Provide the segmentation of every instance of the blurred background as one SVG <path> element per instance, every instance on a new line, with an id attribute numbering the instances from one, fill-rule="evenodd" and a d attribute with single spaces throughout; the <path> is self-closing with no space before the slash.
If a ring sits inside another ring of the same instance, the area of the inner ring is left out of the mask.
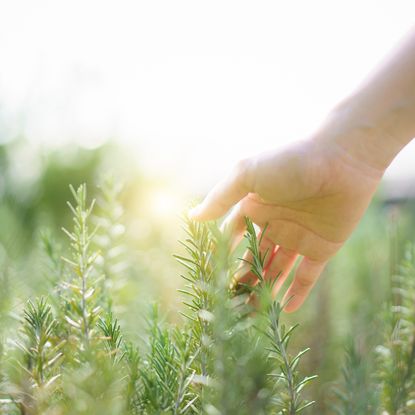
<path id="1" fill-rule="evenodd" d="M 10 291 L 10 318 L 18 314 L 22 303 L 47 287 L 41 243 L 43 233 L 47 228 L 56 244 L 66 249 L 61 226 L 71 226 L 66 202 L 70 197 L 68 185 L 86 182 L 92 195 L 109 174 L 124 187 L 120 197 L 125 209 L 121 218 L 128 247 L 127 285 L 119 294 L 121 320 L 132 334 L 149 301 L 160 302 L 169 319 L 174 320 L 181 300 L 175 289 L 181 285 L 180 271 L 171 254 L 182 251 L 177 240 L 183 237 L 180 216 L 192 201 L 200 199 L 240 158 L 302 138 L 316 128 L 333 105 L 354 89 L 414 23 L 415 4 L 412 0 L 334 1 L 207 1 L 30 1 L 16 0 L 0 3 L 0 260 L 1 283 Z M 389 294 L 389 278 L 396 270 L 406 242 L 413 239 L 415 183 L 414 142 L 402 152 L 387 173 L 379 193 L 357 231 L 329 267 L 304 309 L 290 318 L 303 324 L 298 344 L 313 347 L 307 362 L 309 373 L 319 373 L 320 380 L 313 393 L 323 411 L 328 387 L 338 378 L 343 346 L 348 336 L 353 335 L 363 351 L 370 351 L 381 337 L 377 324 Z"/>

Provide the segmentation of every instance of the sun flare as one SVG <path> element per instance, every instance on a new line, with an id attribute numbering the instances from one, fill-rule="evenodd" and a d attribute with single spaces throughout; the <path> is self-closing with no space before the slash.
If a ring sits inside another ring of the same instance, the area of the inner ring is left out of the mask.
<path id="1" fill-rule="evenodd" d="M 159 189 L 150 195 L 150 207 L 154 215 L 165 218 L 170 217 L 173 215 L 180 214 L 180 212 L 183 208 L 182 203 L 180 203 L 179 197 L 170 190 L 166 189 Z"/>

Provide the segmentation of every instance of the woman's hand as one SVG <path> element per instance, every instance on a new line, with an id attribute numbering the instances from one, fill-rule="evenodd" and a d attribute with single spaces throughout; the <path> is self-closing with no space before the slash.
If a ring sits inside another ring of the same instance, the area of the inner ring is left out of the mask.
<path id="1" fill-rule="evenodd" d="M 268 224 L 261 248 L 263 252 L 269 252 L 264 278 L 274 278 L 280 274 L 276 287 L 278 291 L 299 254 L 303 257 L 284 299 L 293 297 L 286 307 L 287 311 L 294 311 L 302 304 L 328 261 L 340 248 L 356 226 L 366 209 L 385 170 L 401 149 L 415 137 L 415 28 L 376 71 L 356 91 L 337 106 L 321 129 L 308 140 L 295 143 L 282 151 L 267 152 L 239 163 L 230 176 L 212 190 L 203 203 L 193 211 L 193 217 L 201 221 L 220 217 L 236 204 L 227 222 L 236 236 L 242 233 L 244 225 L 244 216 L 248 216 L 262 229 Z M 255 283 L 250 274 L 241 276 L 243 281 Z"/>
<path id="2" fill-rule="evenodd" d="M 329 144 L 317 136 L 309 140 L 297 142 L 282 150 L 262 153 L 258 156 L 241 161 L 234 169 L 231 175 L 215 187 L 201 204 L 190 213 L 195 220 L 211 220 L 224 215 L 232 206 L 236 205 L 226 222 L 236 238 L 243 234 L 245 225 L 244 216 L 248 217 L 262 229 L 267 226 L 260 248 L 263 254 L 267 253 L 264 279 L 273 279 L 279 276 L 274 289 L 276 294 L 291 270 L 297 257 L 302 256 L 293 281 L 286 293 L 284 299 L 292 298 L 286 307 L 286 311 L 294 311 L 299 308 L 309 293 L 328 261 L 342 246 L 358 223 L 369 203 L 384 172 L 363 164 L 335 143 Z M 255 284 L 257 282 L 252 274 L 241 271 L 238 277 L 242 282 Z"/>

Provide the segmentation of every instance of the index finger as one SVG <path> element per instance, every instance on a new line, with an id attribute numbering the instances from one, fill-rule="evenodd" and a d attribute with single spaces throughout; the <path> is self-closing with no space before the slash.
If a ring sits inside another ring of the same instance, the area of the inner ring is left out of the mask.
<path id="1" fill-rule="evenodd" d="M 251 162 L 247 159 L 239 162 L 234 168 L 229 176 L 215 186 L 206 197 L 202 203 L 190 211 L 190 216 L 192 219 L 201 221 L 212 220 L 222 216 L 234 205 L 238 202 L 251 191 Z"/>
<path id="2" fill-rule="evenodd" d="M 283 303 L 288 302 L 284 309 L 287 312 L 294 312 L 300 307 L 308 296 L 311 290 L 327 264 L 327 261 L 318 261 L 305 257 L 304 257 L 298 267 L 293 281 L 284 296 Z"/>

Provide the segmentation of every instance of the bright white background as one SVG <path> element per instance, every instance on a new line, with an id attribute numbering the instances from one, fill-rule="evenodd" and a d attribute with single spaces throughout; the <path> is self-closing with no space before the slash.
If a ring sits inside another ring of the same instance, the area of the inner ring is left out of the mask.
<path id="1" fill-rule="evenodd" d="M 66 1 L 0 0 L 0 140 L 4 141 L 23 133 L 34 143 L 56 146 L 73 141 L 86 147 L 95 147 L 112 137 L 125 144 L 150 173 L 174 177 L 186 189 L 207 190 L 238 158 L 303 137 L 315 127 L 334 104 L 353 90 L 414 22 L 415 4 L 414 0 L 282 1 L 170 0 Z M 415 175 L 415 145 L 404 151 L 389 173 L 389 177 Z"/>

